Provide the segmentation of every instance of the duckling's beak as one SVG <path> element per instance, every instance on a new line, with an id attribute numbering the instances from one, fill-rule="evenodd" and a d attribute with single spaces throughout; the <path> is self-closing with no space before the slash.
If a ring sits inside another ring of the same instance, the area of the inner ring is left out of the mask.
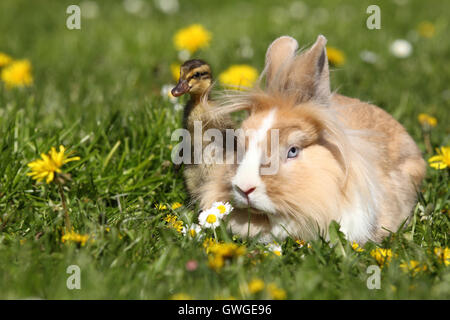
<path id="1" fill-rule="evenodd" d="M 180 79 L 176 86 L 171 90 L 171 92 L 174 97 L 178 97 L 188 92 L 190 88 L 189 89 L 189 85 L 187 81 L 183 79 Z"/>

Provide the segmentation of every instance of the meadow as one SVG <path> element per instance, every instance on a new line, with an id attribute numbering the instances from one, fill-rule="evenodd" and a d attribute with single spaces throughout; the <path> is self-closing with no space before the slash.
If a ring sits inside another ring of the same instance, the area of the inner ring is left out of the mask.
<path id="1" fill-rule="evenodd" d="M 189 200 L 181 173 L 170 161 L 174 143 L 170 138 L 173 131 L 181 126 L 183 97 L 175 104 L 161 90 L 163 86 L 176 84 L 170 67 L 181 60 L 172 38 L 179 30 L 193 24 L 200 24 L 211 33 L 210 44 L 191 55 L 209 61 L 216 77 L 232 65 L 248 65 L 262 72 L 266 47 L 277 37 L 286 33 L 297 39 L 302 47 L 311 45 L 319 34 L 325 35 L 337 58 L 331 68 L 331 90 L 372 103 L 386 110 L 402 123 L 420 147 L 426 160 L 438 154 L 436 149 L 450 145 L 450 64 L 449 22 L 450 2 L 409 0 L 383 1 L 211 1 L 115 1 L 77 1 L 81 8 L 81 30 L 68 30 L 66 8 L 75 1 L 3 0 L 0 4 L 0 51 L 15 60 L 28 59 L 32 78 L 18 86 L 0 80 L 0 298 L 5 299 L 325 299 L 450 299 L 449 208 L 449 167 L 441 169 L 427 165 L 427 172 L 411 222 L 379 243 L 368 242 L 362 248 L 346 241 L 336 225 L 330 226 L 330 241 L 320 239 L 306 243 L 296 238 L 279 243 L 282 249 L 272 250 L 254 240 L 244 241 L 229 234 L 224 226 L 199 238 L 181 234 L 181 227 L 195 221 L 198 210 Z M 32 180 L 28 164 L 62 144 L 72 156 L 80 159 L 63 165 L 63 173 L 49 183 Z M 381 29 L 371 31 L 366 27 L 367 7 L 375 2 L 381 7 Z M 81 288 L 69 290 L 67 267 L 76 264 L 81 270 Z M 373 264 L 381 267 L 380 289 L 369 289 L 367 268 Z M 397 52 L 391 45 L 398 39 L 404 39 L 411 46 Z M 68 218 L 72 229 L 67 229 Z"/>

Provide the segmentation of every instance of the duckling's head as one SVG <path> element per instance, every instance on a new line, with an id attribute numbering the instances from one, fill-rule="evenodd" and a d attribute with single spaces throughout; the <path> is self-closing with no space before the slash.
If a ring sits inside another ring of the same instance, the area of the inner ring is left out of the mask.
<path id="1" fill-rule="evenodd" d="M 198 59 L 188 60 L 189 61 L 184 62 L 180 69 L 180 78 L 176 86 L 171 91 L 172 95 L 176 97 L 180 96 L 188 92 L 192 97 L 201 97 L 208 90 L 212 83 L 212 72 L 209 64 L 202 60 Z"/>

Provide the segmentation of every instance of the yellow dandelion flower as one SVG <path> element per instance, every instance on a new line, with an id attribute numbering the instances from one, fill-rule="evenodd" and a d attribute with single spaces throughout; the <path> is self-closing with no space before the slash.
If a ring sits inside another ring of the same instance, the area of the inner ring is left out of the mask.
<path id="1" fill-rule="evenodd" d="M 168 223 L 169 227 L 173 228 L 174 229 L 179 233 L 182 233 L 183 229 L 183 222 L 180 220 L 179 220 L 177 216 L 170 214 L 164 218 L 164 221 Z"/>
<path id="2" fill-rule="evenodd" d="M 172 63 L 170 66 L 171 73 L 173 78 L 175 82 L 179 82 L 178 81 L 180 77 L 180 71 L 181 65 L 178 63 Z"/>
<path id="3" fill-rule="evenodd" d="M 235 300 L 237 299 L 233 296 L 217 296 L 213 299 L 218 300 Z"/>
<path id="4" fill-rule="evenodd" d="M 168 299 L 173 300 L 193 300 L 193 298 L 189 295 L 185 293 L 178 293 L 173 295 Z"/>
<path id="5" fill-rule="evenodd" d="M 437 119 L 436 118 L 424 113 L 420 113 L 418 116 L 418 120 L 422 126 L 436 127 L 437 123 Z"/>
<path id="6" fill-rule="evenodd" d="M 15 87 L 21 87 L 31 85 L 33 81 L 33 78 L 31 74 L 31 65 L 29 60 L 19 60 L 11 63 L 1 71 L 1 78 L 5 83 L 8 88 Z"/>
<path id="7" fill-rule="evenodd" d="M 12 62 L 12 58 L 8 55 L 4 53 L 0 52 L 0 68 L 1 68 L 7 65 Z"/>
<path id="8" fill-rule="evenodd" d="M 174 44 L 177 50 L 188 50 L 191 54 L 195 52 L 200 49 L 208 46 L 211 40 L 211 33 L 205 29 L 202 25 L 198 24 L 194 24 L 178 31 L 173 38 Z"/>
<path id="9" fill-rule="evenodd" d="M 244 246 L 238 246 L 237 244 L 233 243 L 214 243 L 210 248 L 210 253 L 223 256 L 224 257 L 228 257 L 241 256 L 246 253 L 246 247 Z"/>
<path id="10" fill-rule="evenodd" d="M 28 163 L 28 165 L 32 171 L 26 175 L 33 177 L 31 178 L 40 182 L 45 178 L 47 184 L 53 181 L 56 173 L 62 173 L 61 167 L 65 164 L 72 161 L 76 161 L 80 160 L 80 157 L 74 157 L 68 158 L 65 154 L 65 147 L 62 145 L 59 146 L 59 153 L 53 146 L 48 154 L 41 153 L 41 158 Z"/>
<path id="11" fill-rule="evenodd" d="M 212 255 L 208 257 L 208 266 L 212 269 L 217 271 L 221 269 L 224 265 L 224 261 L 225 262 L 223 257 L 219 255 Z"/>
<path id="12" fill-rule="evenodd" d="M 174 202 L 171 207 L 173 211 L 174 210 L 175 210 L 181 207 L 182 205 L 182 204 L 178 202 Z"/>
<path id="13" fill-rule="evenodd" d="M 306 244 L 307 248 L 313 249 L 312 248 L 311 244 L 306 242 L 305 240 L 301 240 L 297 239 L 296 242 L 300 248 L 303 248 Z"/>
<path id="14" fill-rule="evenodd" d="M 450 147 L 446 146 L 436 150 L 438 154 L 428 159 L 429 164 L 432 168 L 441 170 L 450 167 Z"/>
<path id="15" fill-rule="evenodd" d="M 414 275 L 421 271 L 426 271 L 427 269 L 426 265 L 420 265 L 420 263 L 418 261 L 414 260 L 410 260 L 410 261 L 400 264 L 400 268 L 405 272 L 407 273 L 409 272 L 413 275 Z"/>
<path id="16" fill-rule="evenodd" d="M 210 237 L 206 238 L 203 242 L 203 246 L 207 254 L 208 253 L 210 252 L 210 248 L 215 244 L 218 242 L 214 239 L 215 238 Z"/>
<path id="17" fill-rule="evenodd" d="M 218 242 L 212 243 L 210 242 L 206 245 L 208 246 L 207 251 L 210 254 L 208 258 L 209 267 L 217 271 L 223 267 L 226 260 L 230 260 L 236 257 L 243 256 L 246 252 L 246 246 L 239 246 L 234 243 L 216 243 Z"/>
<path id="18" fill-rule="evenodd" d="M 434 24 L 428 21 L 423 21 L 418 25 L 417 30 L 420 36 L 424 37 L 425 38 L 430 38 L 434 36 L 435 32 L 435 28 Z"/>
<path id="19" fill-rule="evenodd" d="M 364 249 L 360 247 L 358 243 L 354 242 L 352 244 L 352 249 L 357 252 L 361 252 L 365 250 Z"/>
<path id="20" fill-rule="evenodd" d="M 251 88 L 255 82 L 258 77 L 258 73 L 256 69 L 248 65 L 233 65 L 219 75 L 218 79 L 222 85 L 230 89 L 242 90 L 246 88 Z"/>
<path id="21" fill-rule="evenodd" d="M 331 65 L 338 67 L 344 65 L 346 60 L 345 55 L 342 51 L 336 48 L 332 47 L 328 47 L 326 48 L 328 60 Z"/>
<path id="22" fill-rule="evenodd" d="M 379 265 L 382 266 L 389 263 L 393 255 L 391 249 L 377 248 L 373 250 L 370 253 L 376 260 Z"/>
<path id="23" fill-rule="evenodd" d="M 89 238 L 89 235 L 86 234 L 84 235 L 77 233 L 72 230 L 71 232 L 64 234 L 61 238 L 61 242 L 65 243 L 66 242 L 71 242 L 80 243 L 82 247 L 83 246 L 84 246 Z"/>
<path id="24" fill-rule="evenodd" d="M 445 266 L 449 266 L 450 264 L 450 250 L 447 246 L 446 248 L 435 248 L 434 251 L 435 254 L 439 259 Z"/>
<path id="25" fill-rule="evenodd" d="M 165 210 L 167 209 L 167 205 L 163 204 L 159 203 L 161 204 L 155 204 L 155 208 L 159 210 Z"/>
<path id="26" fill-rule="evenodd" d="M 277 300 L 285 300 L 287 295 L 284 289 L 278 288 L 276 284 L 272 283 L 270 284 L 269 284 L 267 288 L 270 295 L 272 299 Z"/>
<path id="27" fill-rule="evenodd" d="M 265 288 L 265 284 L 264 281 L 258 278 L 254 278 L 256 279 L 252 279 L 248 284 L 248 288 L 249 292 L 253 294 L 257 293 L 261 291 Z"/>

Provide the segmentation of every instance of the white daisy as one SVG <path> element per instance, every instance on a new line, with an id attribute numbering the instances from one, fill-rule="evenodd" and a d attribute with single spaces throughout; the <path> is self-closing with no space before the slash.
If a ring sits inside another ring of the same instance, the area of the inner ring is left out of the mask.
<path id="1" fill-rule="evenodd" d="M 88 19 L 93 19 L 97 17 L 99 12 L 99 9 L 98 4 L 94 1 L 82 1 L 80 4 L 80 9 L 82 17 Z"/>
<path id="2" fill-rule="evenodd" d="M 298 20 L 305 18 L 308 12 L 308 8 L 306 4 L 300 1 L 295 1 L 290 5 L 289 12 L 292 18 Z"/>
<path id="3" fill-rule="evenodd" d="M 201 234 L 201 227 L 197 224 L 194 223 L 190 225 L 189 228 L 183 227 L 182 231 L 182 234 L 186 236 L 189 235 L 193 238 L 197 238 L 200 239 L 202 235 Z"/>
<path id="4" fill-rule="evenodd" d="M 205 228 L 210 228 L 214 229 L 220 225 L 220 211 L 216 208 L 214 207 L 207 210 L 201 212 L 199 216 L 199 225 Z"/>
<path id="5" fill-rule="evenodd" d="M 171 94 L 171 91 L 174 86 L 175 85 L 170 84 L 166 84 L 162 86 L 161 91 L 161 95 L 164 99 L 168 100 L 172 103 L 174 104 L 177 103 L 178 99 Z"/>
<path id="6" fill-rule="evenodd" d="M 180 103 L 174 103 L 174 110 L 176 111 L 180 111 L 184 109 L 184 106 Z"/>
<path id="7" fill-rule="evenodd" d="M 227 203 L 221 202 L 215 202 L 212 207 L 217 209 L 218 210 L 220 214 L 220 218 L 222 218 L 230 213 L 233 209 L 233 208 L 230 203 L 226 202 Z"/>
<path id="8" fill-rule="evenodd" d="M 155 4 L 158 9 L 167 14 L 173 14 L 179 11 L 179 4 L 178 0 L 155 0 Z"/>
<path id="9" fill-rule="evenodd" d="M 278 256 L 281 256 L 282 254 L 282 249 L 281 245 L 280 245 L 275 242 L 267 245 L 267 249 L 272 252 Z"/>
<path id="10" fill-rule="evenodd" d="M 406 58 L 410 56 L 412 52 L 413 49 L 411 44 L 407 40 L 401 39 L 397 39 L 391 44 L 390 49 L 391 52 L 395 57 L 400 58 Z"/>
<path id="11" fill-rule="evenodd" d="M 372 51 L 364 50 L 360 53 L 360 57 L 364 62 L 372 64 L 376 63 L 378 59 L 378 55 Z"/>
<path id="12" fill-rule="evenodd" d="M 126 11 L 132 14 L 137 14 L 142 10 L 145 5 L 146 4 L 142 1 L 144 0 L 124 0 L 123 3 L 123 5 Z"/>
<path id="13" fill-rule="evenodd" d="M 189 51 L 187 50 L 182 50 L 178 52 L 178 58 L 180 61 L 184 61 L 189 60 L 191 55 Z"/>

